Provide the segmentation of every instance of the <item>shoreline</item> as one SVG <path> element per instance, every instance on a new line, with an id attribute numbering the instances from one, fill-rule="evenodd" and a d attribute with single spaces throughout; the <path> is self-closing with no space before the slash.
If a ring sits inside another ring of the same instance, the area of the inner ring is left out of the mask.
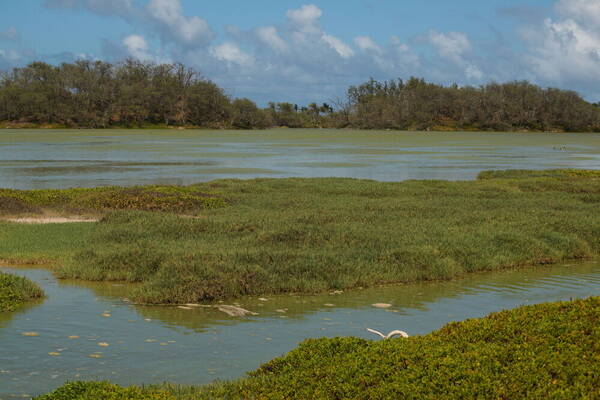
<path id="1" fill-rule="evenodd" d="M 293 131 L 302 130 L 312 130 L 316 131 L 323 130 L 348 131 L 401 133 L 405 132 L 424 133 L 464 133 L 468 132 L 487 133 L 506 133 L 533 134 L 537 133 L 558 134 L 599 134 L 600 131 L 586 131 L 548 130 L 516 129 L 514 130 L 495 130 L 471 128 L 444 127 L 440 126 L 427 129 L 411 129 L 375 128 L 333 127 L 298 127 L 276 126 L 261 128 L 253 128 L 247 129 L 231 127 L 211 127 L 189 126 L 151 126 L 129 127 L 120 126 L 108 127 L 72 127 L 50 124 L 32 124 L 16 125 L 0 123 L 0 130 L 56 130 L 79 131 L 98 130 L 105 131 L 118 130 L 133 131 L 137 130 L 144 131 L 150 130 L 179 131 L 189 131 L 193 130 L 208 131 L 233 131 L 242 132 L 246 131 L 257 132 L 263 132 L 273 130 L 289 130 Z"/>

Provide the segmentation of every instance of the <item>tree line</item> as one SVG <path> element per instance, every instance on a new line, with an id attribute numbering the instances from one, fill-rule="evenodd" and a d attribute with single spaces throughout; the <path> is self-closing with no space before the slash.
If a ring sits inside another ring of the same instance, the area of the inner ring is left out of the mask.
<path id="1" fill-rule="evenodd" d="M 25 124 L 51 124 L 72 127 L 104 128 L 111 127 L 186 126 L 219 128 L 259 129 L 276 126 L 299 128 L 338 128 L 436 130 L 481 130 L 600 131 L 600 103 L 592 104 L 573 91 L 540 87 L 525 81 L 491 83 L 478 87 L 442 86 L 416 78 L 379 81 L 372 79 L 360 85 L 349 87 L 345 97 L 326 103 L 318 104 L 314 102 L 304 106 L 286 102 L 268 104 L 267 108 L 260 108 L 251 100 L 244 98 L 234 99 L 215 83 L 203 77 L 195 70 L 180 64 L 157 64 L 132 60 L 114 64 L 108 62 L 81 60 L 56 66 L 41 62 L 34 62 L 25 67 L 15 68 L 0 75 L 0 121 L 6 126 Z"/>

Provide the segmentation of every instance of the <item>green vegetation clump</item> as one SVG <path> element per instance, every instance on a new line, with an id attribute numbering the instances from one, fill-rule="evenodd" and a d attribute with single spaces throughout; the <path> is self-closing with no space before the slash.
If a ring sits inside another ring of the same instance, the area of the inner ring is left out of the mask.
<path id="1" fill-rule="evenodd" d="M 105 382 L 73 382 L 66 384 L 49 394 L 40 396 L 35 398 L 37 400 L 174 400 L 177 398 L 164 391 L 158 390 L 147 390 L 134 387 L 124 388 Z"/>
<path id="2" fill-rule="evenodd" d="M 26 302 L 36 299 L 42 298 L 44 295 L 43 291 L 34 283 L 28 279 L 0 272 L 0 312 L 8 312 L 13 311 Z"/>
<path id="3" fill-rule="evenodd" d="M 183 387 L 168 385 L 138 389 L 149 395 L 161 390 L 177 399 L 265 399 L 433 399 L 562 399 L 566 400 L 599 398 L 598 372 L 600 367 L 600 297 L 593 297 L 588 299 L 535 305 L 494 313 L 484 318 L 451 323 L 431 334 L 403 339 L 372 341 L 357 338 L 309 339 L 288 354 L 264 364 L 244 379 L 205 386 Z M 93 391 L 97 383 L 78 383 L 69 385 L 37 400 L 91 399 L 80 394 L 70 397 L 62 390 L 76 384 Z M 124 398 L 112 393 L 104 397 L 99 392 L 96 400 Z M 128 387 L 119 393 L 136 390 Z"/>
<path id="4" fill-rule="evenodd" d="M 515 169 L 513 170 L 500 170 L 484 171 L 478 174 L 478 179 L 517 179 L 540 178 L 564 178 L 579 177 L 593 179 L 600 179 L 600 170 L 568 169 L 533 170 L 521 170 Z"/>
<path id="5" fill-rule="evenodd" d="M 228 207 L 205 209 L 195 217 L 153 212 L 119 211 L 106 214 L 99 223 L 49 226 L 21 226 L 5 223 L 0 233 L 0 258 L 26 258 L 27 254 L 39 259 L 58 258 L 57 275 L 61 278 L 139 282 L 129 298 L 139 303 L 172 304 L 204 302 L 249 295 L 307 293 L 421 281 L 454 279 L 468 273 L 591 258 L 600 255 L 600 181 L 587 173 L 569 173 L 559 177 L 526 177 L 523 171 L 518 179 L 484 179 L 460 182 L 434 181 L 381 182 L 350 179 L 282 179 L 222 180 L 186 187 L 187 191 L 209 193 L 229 200 Z"/>
<path id="6" fill-rule="evenodd" d="M 253 129 L 280 126 L 295 128 L 345 128 L 455 131 L 460 130 L 519 131 L 600 131 L 600 108 L 586 101 L 576 92 L 552 88 L 543 88 L 525 81 L 508 82 L 503 84 L 491 83 L 477 87 L 441 86 L 413 77 L 405 81 L 401 79 L 381 82 L 372 79 L 360 85 L 349 87 L 345 99 L 338 101 L 335 108 L 326 103 L 319 105 L 313 102 L 305 106 L 285 102 L 271 103 L 262 110 L 251 100 L 231 98 L 213 82 L 204 78 L 196 71 L 179 64 L 158 64 L 129 60 L 117 64 L 95 61 L 80 60 L 58 66 L 37 62 L 0 75 L 0 128 L 52 128 L 65 127 L 114 128 L 130 127 L 147 128 L 191 127 Z"/>
<path id="7" fill-rule="evenodd" d="M 193 186 L 139 186 L 135 187 L 109 187 L 87 188 L 27 190 L 0 189 L 0 215 L 7 214 L 39 213 L 43 209 L 48 209 L 72 212 L 105 212 L 109 210 L 139 210 L 181 213 L 198 211 L 211 208 L 222 207 L 227 204 L 224 199 L 215 195 L 202 192 Z"/>

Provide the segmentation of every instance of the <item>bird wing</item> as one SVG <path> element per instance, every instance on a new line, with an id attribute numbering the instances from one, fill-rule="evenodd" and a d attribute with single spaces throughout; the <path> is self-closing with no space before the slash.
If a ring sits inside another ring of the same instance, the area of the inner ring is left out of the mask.
<path id="1" fill-rule="evenodd" d="M 386 338 L 386 336 L 380 332 L 369 328 L 366 329 L 366 330 L 377 335 L 378 335 L 383 338 Z"/>
<path id="2" fill-rule="evenodd" d="M 390 338 L 394 336 L 400 336 L 404 338 L 408 338 L 409 336 L 406 332 L 399 330 L 394 330 L 387 335 L 386 338 Z"/>

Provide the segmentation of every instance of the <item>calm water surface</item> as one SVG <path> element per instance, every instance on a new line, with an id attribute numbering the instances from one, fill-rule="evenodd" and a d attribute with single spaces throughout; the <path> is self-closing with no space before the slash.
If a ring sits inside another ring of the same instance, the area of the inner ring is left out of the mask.
<path id="1" fill-rule="evenodd" d="M 230 317 L 214 309 L 185 310 L 173 307 L 136 306 L 123 301 L 131 287 L 106 283 L 59 282 L 45 269 L 3 268 L 3 271 L 29 277 L 40 284 L 46 292 L 47 299 L 10 315 L 0 315 L 0 399 L 41 394 L 59 386 L 67 380 L 106 379 L 125 385 L 168 381 L 185 384 L 207 383 L 215 379 L 238 378 L 264 362 L 289 351 L 306 338 L 352 336 L 377 339 L 364 329 L 368 327 L 384 331 L 403 329 L 414 335 L 425 334 L 451 321 L 483 316 L 491 312 L 527 304 L 600 295 L 600 262 L 568 265 L 471 275 L 460 281 L 410 285 L 354 291 L 336 295 L 268 297 L 268 302 L 249 297 L 239 300 L 242 307 L 258 312 L 257 316 L 241 318 Z M 377 302 L 392 303 L 392 309 L 375 309 L 370 305 Z M 39 337 L 24 336 L 23 332 L 37 332 Z"/>
<path id="2" fill-rule="evenodd" d="M 481 170 L 518 168 L 523 169 L 574 168 L 600 169 L 600 134 L 490 133 L 446 133 L 333 130 L 298 130 L 281 129 L 262 131 L 154 130 L 0 130 L 0 187 L 25 189 L 147 184 L 187 184 L 227 177 L 242 178 L 265 177 L 348 177 L 392 181 L 411 179 L 445 179 L 452 180 L 473 179 Z"/>

